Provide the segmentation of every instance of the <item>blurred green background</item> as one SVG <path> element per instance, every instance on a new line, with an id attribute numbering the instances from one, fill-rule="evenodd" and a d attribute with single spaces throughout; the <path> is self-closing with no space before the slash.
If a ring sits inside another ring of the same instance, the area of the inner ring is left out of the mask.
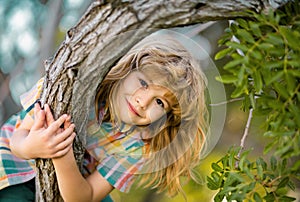
<path id="1" fill-rule="evenodd" d="M 44 73 L 43 62 L 54 55 L 55 51 L 64 39 L 66 31 L 72 27 L 78 21 L 92 0 L 57 0 L 53 1 L 43 0 L 0 0 L 0 125 L 13 114 L 20 110 L 19 96 L 28 90 Z M 223 105 L 216 106 L 215 109 L 222 108 L 213 115 L 216 119 L 220 118 L 220 123 L 214 123 L 212 131 L 217 130 L 217 135 L 212 134 L 213 142 L 211 148 L 214 147 L 212 151 L 204 158 L 198 168 L 201 174 L 203 184 L 197 184 L 193 182 L 187 183 L 184 188 L 188 201 L 212 201 L 214 193 L 206 187 L 205 182 L 206 176 L 211 172 L 210 163 L 219 159 L 228 149 L 231 145 L 239 145 L 247 119 L 248 114 L 243 112 L 240 108 L 241 102 L 233 102 Z M 211 103 L 222 102 L 229 98 L 231 90 L 230 86 L 225 86 L 226 96 L 224 93 L 223 85 L 213 80 L 217 73 L 223 74 L 221 68 L 225 61 L 222 60 L 218 61 L 213 60 L 215 53 L 220 49 L 217 44 L 219 38 L 223 33 L 228 24 L 227 20 L 218 22 L 209 22 L 182 28 L 174 28 L 173 30 L 180 32 L 192 39 L 202 47 L 205 53 L 203 58 L 199 58 L 201 61 L 202 67 L 209 77 L 209 83 L 210 87 L 209 92 Z M 117 191 L 113 191 L 112 195 L 115 201 L 148 202 L 152 201 L 159 202 L 180 202 L 185 200 L 181 195 L 174 198 L 169 198 L 161 194 L 155 194 L 153 190 L 144 190 L 135 186 L 129 194 L 124 194 Z M 259 131 L 261 122 L 259 117 L 254 117 L 246 144 L 247 148 L 255 148 L 253 154 L 262 155 L 262 150 L 260 143 Z M 212 76 L 208 72 L 213 72 Z M 213 112 L 214 107 L 210 107 Z M 215 95 L 221 95 L 216 98 Z"/>

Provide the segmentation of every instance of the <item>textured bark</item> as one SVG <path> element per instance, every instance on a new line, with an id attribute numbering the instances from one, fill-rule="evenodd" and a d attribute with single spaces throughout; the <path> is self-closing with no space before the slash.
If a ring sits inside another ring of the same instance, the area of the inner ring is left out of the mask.
<path id="1" fill-rule="evenodd" d="M 51 61 L 45 63 L 46 78 L 44 84 L 42 96 L 41 100 L 43 104 L 48 102 L 53 110 L 55 118 L 64 113 L 71 114 L 73 121 L 76 126 L 77 137 L 74 143 L 74 153 L 80 167 L 83 155 L 86 133 L 85 129 L 87 121 L 89 108 L 93 103 L 93 99 L 95 95 L 96 89 L 105 75 L 117 60 L 137 42 L 157 29 L 168 28 L 179 26 L 189 25 L 212 20 L 230 19 L 243 15 L 242 11 L 249 9 L 259 12 L 266 10 L 271 7 L 268 0 L 192 0 L 188 1 L 184 0 L 171 1 L 157 0 L 150 0 L 128 1 L 115 0 L 110 2 L 106 1 L 95 1 L 89 8 L 80 20 L 77 25 L 68 31 L 65 41 L 61 45 Z M 43 159 L 37 159 L 37 201 L 62 201 L 59 192 L 53 166 L 51 160 Z M 285 1 L 277 1 L 278 5 Z"/>

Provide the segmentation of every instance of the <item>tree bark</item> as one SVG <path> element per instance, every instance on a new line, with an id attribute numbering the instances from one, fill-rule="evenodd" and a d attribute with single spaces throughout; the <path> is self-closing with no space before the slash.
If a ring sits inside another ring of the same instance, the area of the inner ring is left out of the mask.
<path id="1" fill-rule="evenodd" d="M 101 82 L 104 76 L 119 58 L 130 49 L 133 45 L 146 36 L 159 29 L 196 24 L 201 22 L 225 19 L 230 19 L 246 15 L 242 12 L 248 9 L 260 12 L 265 11 L 272 7 L 277 6 L 286 2 L 286 0 L 278 0 L 276 4 L 271 4 L 266 0 L 192 0 L 188 1 L 184 0 L 169 1 L 157 0 L 147 0 L 129 1 L 116 0 L 112 1 L 94 1 L 77 24 L 67 32 L 66 39 L 61 45 L 51 61 L 45 61 L 45 68 L 46 73 L 41 100 L 42 104 L 47 103 L 51 105 L 55 118 L 64 113 L 71 114 L 73 121 L 76 126 L 77 137 L 74 143 L 74 154 L 80 168 L 83 157 L 86 133 L 85 129 L 88 117 L 89 108 L 93 103 L 97 87 Z M 36 180 L 37 190 L 36 201 L 63 201 L 60 196 L 53 165 L 50 159 L 37 159 L 36 163 L 37 169 L 37 175 Z"/>

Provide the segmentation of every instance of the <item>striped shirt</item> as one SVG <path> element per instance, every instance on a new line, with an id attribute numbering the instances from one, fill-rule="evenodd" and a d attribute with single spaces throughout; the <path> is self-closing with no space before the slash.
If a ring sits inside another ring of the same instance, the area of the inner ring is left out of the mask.
<path id="1" fill-rule="evenodd" d="M 145 163 L 145 159 L 143 156 L 145 150 L 148 146 L 142 141 L 140 132 L 134 127 L 130 127 L 122 123 L 120 127 L 114 126 L 110 123 L 104 122 L 100 124 L 96 121 L 95 114 L 91 109 L 87 130 L 88 132 L 85 158 L 83 164 L 89 174 L 95 170 L 96 170 L 115 188 L 123 192 L 128 192 L 135 179 Z M 33 116 L 33 105 L 40 96 L 42 88 L 43 79 L 41 79 L 30 91 L 21 96 L 21 103 L 24 108 L 24 110 L 10 118 L 2 127 L 0 132 L 0 190 L 8 186 L 25 182 L 35 177 L 35 173 L 34 160 L 23 160 L 16 157 L 12 154 L 9 146 L 9 142 L 14 130 L 18 127 L 27 113 Z M 101 109 L 100 114 L 103 118 L 105 110 Z"/>

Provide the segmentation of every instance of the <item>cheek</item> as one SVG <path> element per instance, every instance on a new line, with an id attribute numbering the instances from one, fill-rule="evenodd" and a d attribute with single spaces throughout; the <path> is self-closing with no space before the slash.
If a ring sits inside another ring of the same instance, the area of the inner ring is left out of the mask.
<path id="1" fill-rule="evenodd" d="M 151 123 L 155 122 L 156 121 L 164 116 L 168 115 L 166 114 L 168 113 L 164 110 L 158 108 L 158 107 L 154 107 L 150 110 L 149 111 L 148 117 L 151 121 Z"/>

